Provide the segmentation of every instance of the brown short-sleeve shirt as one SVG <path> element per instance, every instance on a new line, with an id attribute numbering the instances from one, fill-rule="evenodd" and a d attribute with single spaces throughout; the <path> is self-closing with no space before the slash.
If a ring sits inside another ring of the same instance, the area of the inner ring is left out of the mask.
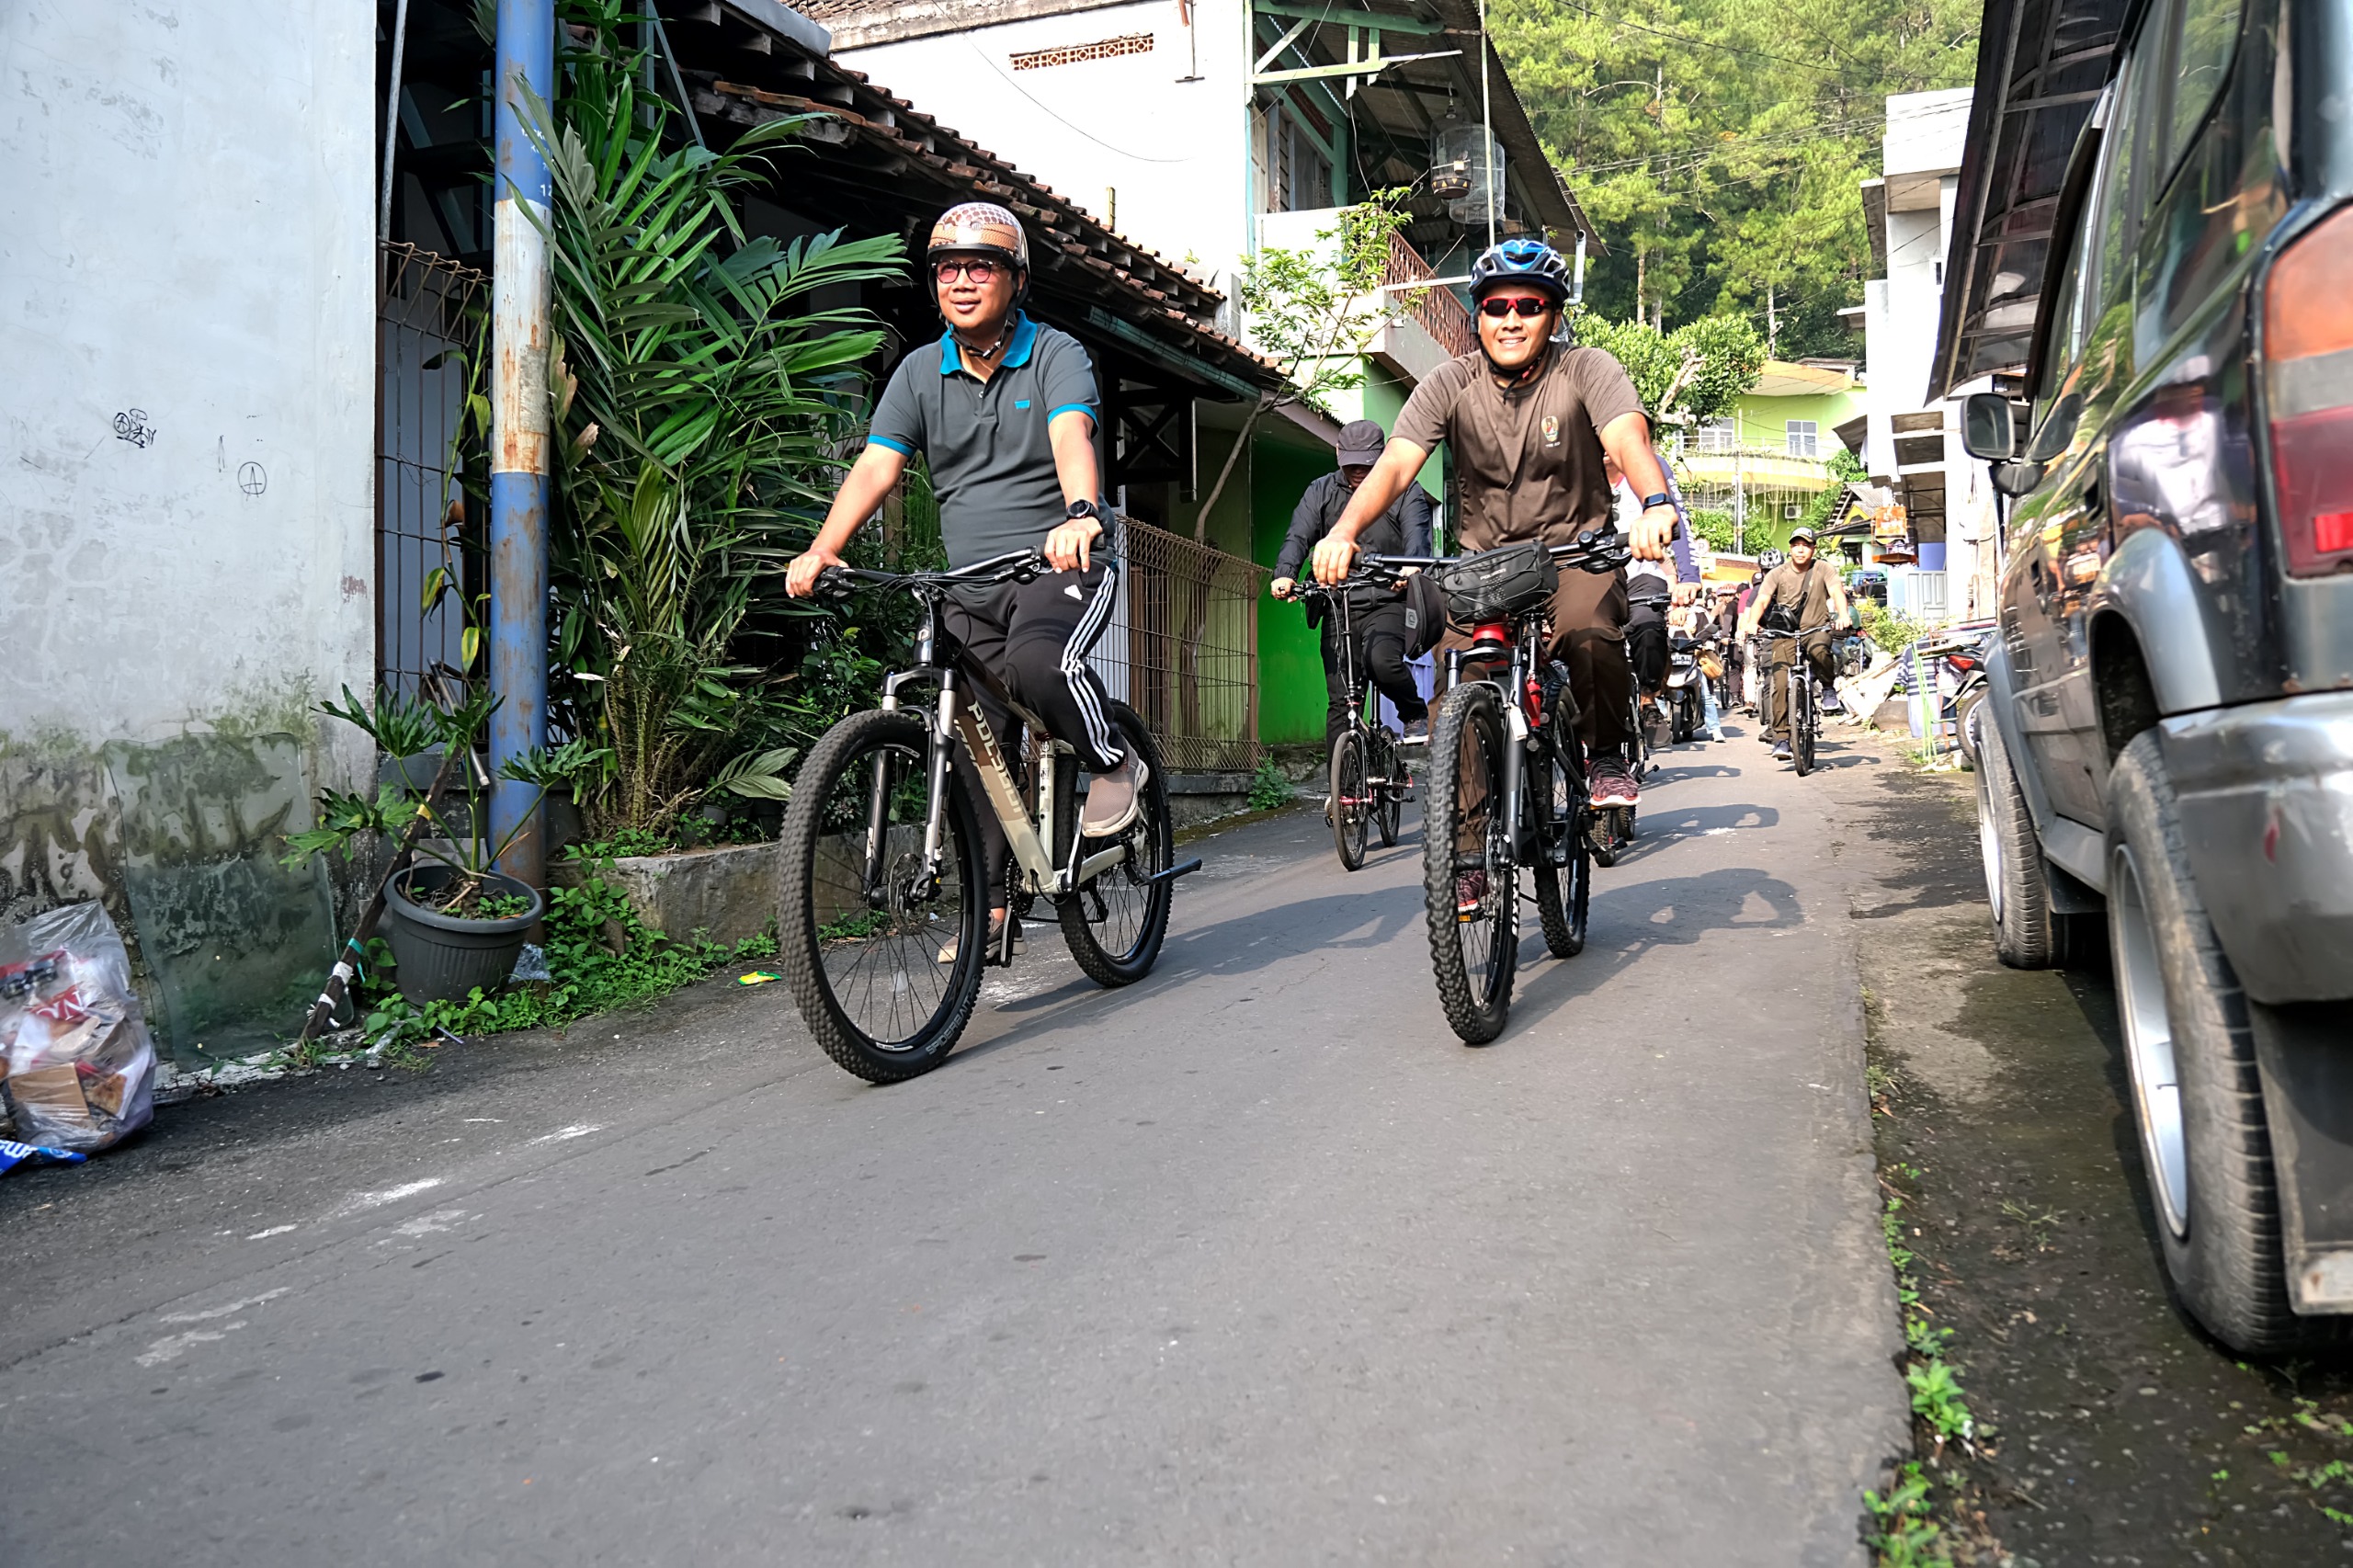
<path id="1" fill-rule="evenodd" d="M 1757 591 L 1757 597 L 1764 601 L 1768 616 L 1777 606 L 1787 605 L 1799 611 L 1799 630 L 1811 631 L 1825 625 L 1830 619 L 1832 588 L 1837 573 L 1826 559 L 1818 557 L 1802 573 L 1791 562 L 1784 562 L 1767 574 Z"/>
<path id="2" fill-rule="evenodd" d="M 1566 543 L 1581 529 L 1609 524 L 1614 512 L 1597 431 L 1624 414 L 1645 412 L 1639 395 L 1620 363 L 1601 348 L 1554 350 L 1551 363 L 1535 381 L 1502 389 L 1477 351 L 1449 361 L 1415 388 L 1396 422 L 1393 435 L 1427 450 L 1449 442 L 1457 466 L 1461 512 L 1455 529 L 1461 549 L 1471 552 L 1531 538 Z"/>

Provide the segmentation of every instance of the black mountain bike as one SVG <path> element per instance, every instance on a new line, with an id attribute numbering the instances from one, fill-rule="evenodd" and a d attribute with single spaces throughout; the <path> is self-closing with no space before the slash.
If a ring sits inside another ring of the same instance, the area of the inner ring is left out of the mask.
<path id="1" fill-rule="evenodd" d="M 1166 931 L 1174 881 L 1200 868 L 1199 858 L 1176 865 L 1165 771 L 1154 741 L 1131 709 L 1112 700 L 1108 719 L 1150 769 L 1138 819 L 1116 836 L 1091 838 L 1077 832 L 1082 759 L 1006 694 L 997 676 L 968 653 L 943 627 L 938 606 L 955 586 L 1030 581 L 1047 570 L 1041 556 L 1025 550 L 950 572 L 897 574 L 832 567 L 818 577 L 819 594 L 839 599 L 864 585 L 910 592 L 921 607 L 913 668 L 887 676 L 881 710 L 848 716 L 824 733 L 801 767 L 785 815 L 779 937 L 782 965 L 805 1023 L 830 1057 L 847 1071 L 878 1085 L 902 1081 L 936 1068 L 952 1050 L 974 1008 L 985 964 L 1010 965 L 1018 914 L 1009 914 L 997 943 L 987 941 L 991 891 L 977 810 L 993 810 L 1011 844 L 1014 901 L 1050 899 L 1072 955 L 1087 976 L 1108 988 L 1140 981 L 1154 968 Z M 991 690 L 1010 708 L 1028 744 L 1013 763 L 965 693 L 966 683 Z M 986 799 L 975 803 L 951 763 L 960 745 L 974 759 Z M 902 704 L 908 687 L 934 687 L 931 703 Z"/>
<path id="2" fill-rule="evenodd" d="M 1820 728 L 1820 713 L 1813 672 L 1803 654 L 1802 639 L 1810 633 L 1765 628 L 1759 634 L 1768 640 L 1785 640 L 1798 644 L 1795 658 L 1787 670 L 1787 706 L 1792 762 L 1797 776 L 1804 777 L 1813 770 Z M 1765 699 L 1769 705 L 1772 671 L 1768 663 Z"/>
<path id="3" fill-rule="evenodd" d="M 1321 602 L 1338 640 L 1339 660 L 1347 702 L 1347 725 L 1334 738 L 1328 760 L 1331 817 L 1338 859 L 1351 872 L 1363 865 L 1371 829 L 1377 828 L 1384 849 L 1398 842 L 1403 803 L 1411 799 L 1412 783 L 1400 735 L 1368 715 L 1372 706 L 1363 673 L 1358 669 L 1347 593 L 1303 581 L 1292 590 L 1303 601 Z"/>
<path id="4" fill-rule="evenodd" d="M 1565 664 L 1546 657 L 1550 587 L 1521 585 L 1469 621 L 1470 647 L 1448 652 L 1446 694 L 1437 710 L 1426 770 L 1424 821 L 1425 898 L 1428 937 L 1440 1001 L 1450 1027 L 1468 1044 L 1495 1040 L 1507 1021 L 1518 962 L 1519 870 L 1531 872 L 1533 899 L 1548 949 L 1557 958 L 1574 957 L 1585 948 L 1593 858 L 1587 757 L 1575 733 L 1576 714 Z M 1392 583 L 1405 566 L 1431 569 L 1460 621 L 1459 571 L 1481 559 L 1375 556 L 1360 557 L 1360 573 L 1371 580 Z M 1555 564 L 1600 573 L 1618 570 L 1630 557 L 1623 537 L 1611 530 L 1593 530 L 1549 551 Z"/>

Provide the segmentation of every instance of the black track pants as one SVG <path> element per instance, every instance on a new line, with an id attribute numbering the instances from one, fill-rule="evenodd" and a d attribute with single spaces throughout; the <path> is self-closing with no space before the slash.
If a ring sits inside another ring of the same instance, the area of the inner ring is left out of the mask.
<path id="1" fill-rule="evenodd" d="M 1427 718 L 1427 708 L 1405 655 L 1406 637 L 1404 604 L 1393 602 L 1350 613 L 1359 679 L 1389 697 L 1396 708 L 1402 723 Z M 1326 744 L 1347 725 L 1347 690 L 1341 668 L 1336 617 L 1328 614 L 1322 626 L 1322 650 L 1328 691 Z"/>

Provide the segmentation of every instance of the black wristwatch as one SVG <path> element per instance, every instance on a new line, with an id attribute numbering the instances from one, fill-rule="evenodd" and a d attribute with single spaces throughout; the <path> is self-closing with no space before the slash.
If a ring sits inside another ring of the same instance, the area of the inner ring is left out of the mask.
<path id="1" fill-rule="evenodd" d="M 1066 507 L 1065 521 L 1075 521 L 1083 517 L 1093 517 L 1101 527 L 1105 520 L 1103 510 L 1097 502 L 1086 499 L 1071 501 Z"/>
<path id="2" fill-rule="evenodd" d="M 1642 501 L 1642 509 L 1646 512 L 1658 506 L 1673 505 L 1670 496 L 1661 492 L 1643 497 Z"/>

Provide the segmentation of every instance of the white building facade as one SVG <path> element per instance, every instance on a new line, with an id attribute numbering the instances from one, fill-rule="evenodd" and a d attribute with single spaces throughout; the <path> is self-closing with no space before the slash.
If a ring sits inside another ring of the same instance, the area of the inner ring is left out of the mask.
<path id="1" fill-rule="evenodd" d="M 1867 347 L 1867 426 L 1861 457 L 1873 484 L 1888 487 L 1905 510 L 1905 536 L 1917 552 L 1917 566 L 1890 571 L 1890 606 L 1935 622 L 1983 619 L 1993 615 L 1996 554 L 1995 498 L 1983 468 L 1961 449 L 1960 399 L 1984 383 L 1958 390 L 1953 398 L 1931 403 L 1926 394 L 1943 304 L 1943 278 L 1972 92 L 1965 88 L 1889 97 L 1881 177 L 1864 183 L 1863 197 L 1880 277 L 1868 281 L 1862 314 Z"/>

